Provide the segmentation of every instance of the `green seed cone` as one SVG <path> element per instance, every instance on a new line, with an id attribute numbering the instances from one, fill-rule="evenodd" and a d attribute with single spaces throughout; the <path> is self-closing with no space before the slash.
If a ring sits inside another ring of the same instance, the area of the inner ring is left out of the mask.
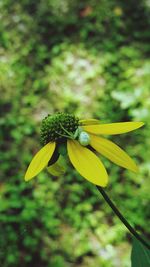
<path id="1" fill-rule="evenodd" d="M 41 141 L 43 145 L 47 144 L 49 142 L 58 141 L 62 141 L 66 138 L 65 137 L 63 137 L 67 135 L 66 131 L 72 134 L 74 134 L 74 133 L 78 127 L 79 123 L 79 119 L 77 118 L 73 115 L 65 113 L 57 113 L 53 115 L 49 115 L 43 119 L 41 127 Z"/>

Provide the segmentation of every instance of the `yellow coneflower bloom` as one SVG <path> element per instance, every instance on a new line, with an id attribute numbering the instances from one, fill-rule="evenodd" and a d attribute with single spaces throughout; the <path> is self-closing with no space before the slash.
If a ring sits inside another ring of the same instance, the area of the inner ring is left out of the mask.
<path id="1" fill-rule="evenodd" d="M 25 174 L 25 180 L 28 181 L 34 177 L 46 167 L 48 167 L 50 172 L 56 176 L 59 172 L 59 163 L 60 155 L 64 155 L 64 149 L 67 148 L 67 152 L 70 160 L 75 169 L 85 178 L 92 183 L 104 187 L 108 184 L 108 174 L 102 162 L 93 151 L 96 151 L 116 164 L 137 173 L 138 168 L 134 162 L 119 146 L 108 140 L 102 137 L 102 135 L 113 135 L 126 133 L 139 128 L 145 124 L 142 122 L 125 122 L 102 124 L 97 119 L 80 120 L 72 115 L 64 113 L 58 113 L 54 115 L 49 115 L 43 120 L 41 130 L 41 138 L 44 146 L 33 158 Z"/>

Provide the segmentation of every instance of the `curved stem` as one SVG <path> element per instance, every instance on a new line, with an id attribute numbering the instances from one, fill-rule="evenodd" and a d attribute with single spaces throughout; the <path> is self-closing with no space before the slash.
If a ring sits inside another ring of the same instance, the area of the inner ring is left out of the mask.
<path id="1" fill-rule="evenodd" d="M 114 204 L 110 199 L 102 187 L 98 186 L 96 186 L 98 190 L 102 195 L 103 197 L 112 209 L 114 212 L 126 227 L 131 233 L 133 235 L 145 246 L 149 249 L 150 249 L 150 245 L 139 235 L 136 231 L 128 222 L 120 212 Z"/>

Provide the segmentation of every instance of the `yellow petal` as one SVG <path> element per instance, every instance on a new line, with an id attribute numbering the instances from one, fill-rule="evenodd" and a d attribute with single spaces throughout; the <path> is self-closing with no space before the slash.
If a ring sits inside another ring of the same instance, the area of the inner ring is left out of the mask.
<path id="1" fill-rule="evenodd" d="M 82 119 L 84 120 L 80 120 L 79 122 L 81 126 L 84 125 L 93 125 L 100 124 L 100 121 L 96 119 Z"/>
<path id="2" fill-rule="evenodd" d="M 90 134 L 92 135 L 90 135 L 91 140 L 90 145 L 97 151 L 110 160 L 116 164 L 125 168 L 133 171 L 136 172 L 139 170 L 133 160 L 129 157 L 127 153 L 124 151 L 118 146 L 112 142 L 108 140 L 95 135 Z"/>
<path id="3" fill-rule="evenodd" d="M 68 140 L 67 143 L 67 148 L 69 156 L 71 162 L 75 168 L 80 174 L 81 175 L 89 181 L 94 184 L 104 187 L 107 185 L 108 180 L 108 176 L 106 170 L 104 166 L 98 157 L 92 152 L 88 149 L 80 145 L 77 141 L 73 140 Z"/>
<path id="4" fill-rule="evenodd" d="M 82 126 L 82 128 L 86 131 L 90 133 L 97 134 L 110 134 L 112 135 L 126 133 L 134 130 L 139 128 L 143 126 L 145 124 L 142 122 L 120 122 L 122 123 L 118 123 L 102 124 L 96 125 Z"/>
<path id="5" fill-rule="evenodd" d="M 48 172 L 54 176 L 58 176 L 62 175 L 66 172 L 64 159 L 60 154 L 58 161 L 53 164 L 47 167 Z"/>
<path id="6" fill-rule="evenodd" d="M 27 181 L 31 179 L 35 176 L 40 172 L 41 172 L 43 168 L 45 168 L 53 154 L 56 145 L 55 142 L 54 142 L 46 144 L 41 150 L 39 150 L 32 160 L 26 172 L 25 177 L 25 181 Z"/>

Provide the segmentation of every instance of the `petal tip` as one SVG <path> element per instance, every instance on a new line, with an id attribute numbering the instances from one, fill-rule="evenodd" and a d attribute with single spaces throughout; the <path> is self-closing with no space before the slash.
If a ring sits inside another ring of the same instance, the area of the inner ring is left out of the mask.
<path id="1" fill-rule="evenodd" d="M 101 187 L 105 188 L 108 184 L 108 180 L 106 183 L 102 184 L 101 183 Z"/>
<path id="2" fill-rule="evenodd" d="M 139 171 L 139 170 L 138 166 L 136 166 L 132 169 L 134 173 L 138 173 Z"/>
<path id="3" fill-rule="evenodd" d="M 128 167 L 127 169 L 131 170 L 132 172 L 137 173 L 139 172 L 139 168 L 133 160 L 132 162 L 132 166 Z"/>
<path id="4" fill-rule="evenodd" d="M 30 180 L 34 177 L 36 176 L 47 166 L 48 162 L 52 156 L 56 145 L 54 141 L 53 143 L 49 143 L 45 145 L 42 149 L 37 152 L 30 163 L 27 170 L 26 169 L 25 178 L 24 176 L 25 181 L 29 181 Z"/>
<path id="5" fill-rule="evenodd" d="M 30 177 L 26 174 L 25 173 L 24 180 L 27 182 L 32 178 Z"/>
<path id="6" fill-rule="evenodd" d="M 139 128 L 145 125 L 145 123 L 143 122 L 138 122 L 139 126 Z"/>
<path id="7" fill-rule="evenodd" d="M 101 183 L 97 183 L 98 186 L 105 187 L 108 185 L 108 176 L 106 172 L 106 176 L 103 178 L 104 179 L 99 182 Z"/>

